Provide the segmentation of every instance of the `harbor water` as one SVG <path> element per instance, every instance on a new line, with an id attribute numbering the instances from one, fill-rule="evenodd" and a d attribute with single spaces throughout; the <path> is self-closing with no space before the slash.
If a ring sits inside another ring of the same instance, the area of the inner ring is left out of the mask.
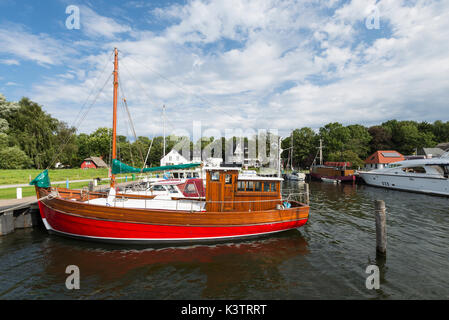
<path id="1" fill-rule="evenodd" d="M 127 247 L 86 242 L 47 234 L 43 228 L 17 230 L 12 234 L 0 238 L 0 299 L 449 299 L 449 198 L 382 189 L 363 185 L 340 185 L 312 182 L 310 186 L 310 219 L 302 229 L 288 231 L 260 239 L 218 244 L 169 247 L 165 246 L 144 247 L 140 246 Z M 376 257 L 374 200 L 384 200 L 387 208 L 387 258 Z M 80 290 L 68 290 L 66 286 L 66 268 L 70 265 L 78 266 L 80 273 Z M 380 272 L 380 289 L 367 289 L 366 279 L 371 275 L 365 271 L 369 265 L 378 265 Z M 304 187 L 299 183 L 284 182 L 283 188 L 300 190 Z"/>

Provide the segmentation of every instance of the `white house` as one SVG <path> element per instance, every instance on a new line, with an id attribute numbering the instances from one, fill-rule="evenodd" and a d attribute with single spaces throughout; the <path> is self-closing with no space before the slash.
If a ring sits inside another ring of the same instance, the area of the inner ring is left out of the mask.
<path id="1" fill-rule="evenodd" d="M 191 162 L 184 157 L 177 151 L 174 149 L 173 149 L 161 159 L 160 164 L 162 166 L 172 165 L 187 164 Z"/>

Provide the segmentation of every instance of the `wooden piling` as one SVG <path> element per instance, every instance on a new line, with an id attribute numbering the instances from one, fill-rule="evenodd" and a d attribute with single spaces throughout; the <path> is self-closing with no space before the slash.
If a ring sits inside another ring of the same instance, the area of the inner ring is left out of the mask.
<path id="1" fill-rule="evenodd" d="M 306 204 L 309 204 L 309 184 L 307 183 L 304 184 L 305 188 L 305 200 Z"/>
<path id="2" fill-rule="evenodd" d="M 386 213 L 385 202 L 382 200 L 375 200 L 375 209 L 376 231 L 376 251 L 381 254 L 385 255 L 386 253 L 386 245 L 387 241 L 386 234 Z"/>

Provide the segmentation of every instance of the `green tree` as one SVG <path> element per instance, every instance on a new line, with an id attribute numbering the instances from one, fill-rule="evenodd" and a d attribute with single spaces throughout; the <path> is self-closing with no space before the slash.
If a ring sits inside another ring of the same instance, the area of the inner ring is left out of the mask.
<path id="1" fill-rule="evenodd" d="M 16 146 L 12 147 L 0 148 L 0 169 L 22 169 L 29 168 L 32 163 L 26 154 L 19 147 Z"/>
<path id="2" fill-rule="evenodd" d="M 341 152 L 336 152 L 330 153 L 328 157 L 328 161 L 343 162 L 348 162 L 352 163 L 352 167 L 355 168 L 363 167 L 364 163 L 364 162 L 354 151 L 350 150 L 345 150 Z"/>

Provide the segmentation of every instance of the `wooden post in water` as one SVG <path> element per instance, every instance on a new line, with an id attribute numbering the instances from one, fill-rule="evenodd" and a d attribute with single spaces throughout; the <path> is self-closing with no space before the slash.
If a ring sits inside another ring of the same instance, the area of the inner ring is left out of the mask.
<path id="1" fill-rule="evenodd" d="M 382 200 L 375 200 L 375 209 L 376 231 L 376 251 L 381 254 L 384 255 L 386 254 L 386 244 L 387 240 L 386 235 L 386 213 L 385 202 Z"/>
<path id="2" fill-rule="evenodd" d="M 309 184 L 307 183 L 304 184 L 305 188 L 305 201 L 308 206 L 309 203 Z"/>

